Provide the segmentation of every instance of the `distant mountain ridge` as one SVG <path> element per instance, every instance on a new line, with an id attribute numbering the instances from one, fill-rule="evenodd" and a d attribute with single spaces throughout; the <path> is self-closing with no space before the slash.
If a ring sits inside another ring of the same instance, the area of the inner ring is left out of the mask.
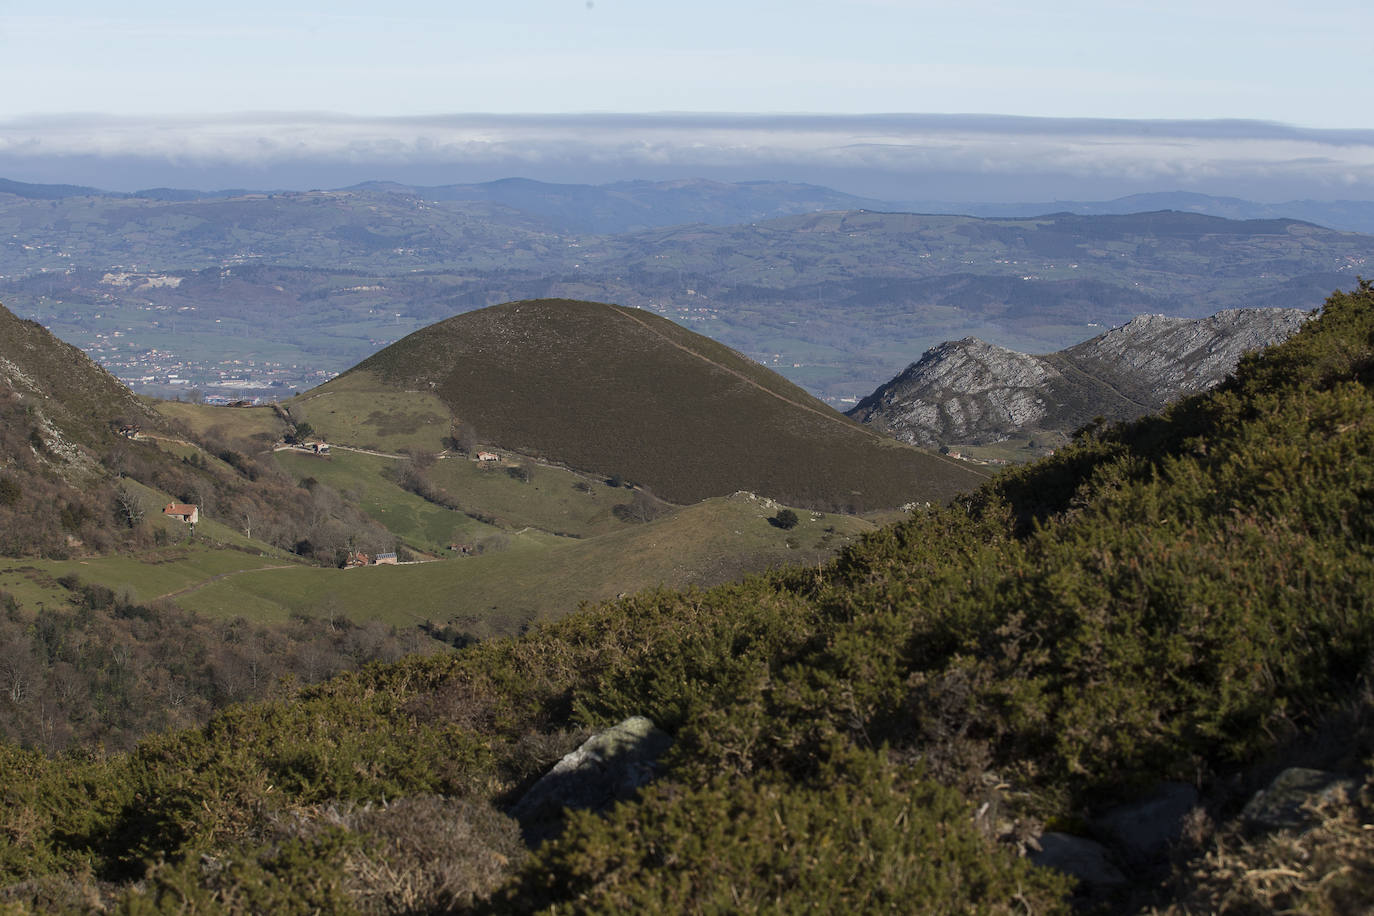
<path id="1" fill-rule="evenodd" d="M 854 404 L 920 352 L 940 342 L 971 335 L 1025 352 L 1050 353 L 1145 312 L 1193 318 L 1234 307 L 1310 307 L 1366 270 L 1374 253 L 1374 238 L 1287 219 L 1236 220 L 1180 211 L 1005 219 L 885 212 L 869 208 L 807 212 L 717 226 L 709 220 L 752 216 L 735 205 L 778 209 L 837 205 L 803 186 L 685 182 L 563 188 L 512 180 L 474 187 L 503 199 L 430 200 L 400 185 L 376 190 L 296 192 L 187 200 L 174 191 L 143 192 L 150 196 L 44 199 L 0 193 L 0 221 L 16 228 L 0 241 L 0 300 L 94 354 L 140 392 L 171 395 L 170 370 L 200 389 L 249 373 L 257 384 L 302 391 L 407 334 L 459 312 L 515 300 L 561 298 L 623 303 L 671 317 L 786 375 L 830 403 Z M 559 210 L 622 222 L 692 218 L 697 222 L 600 235 L 558 230 Z M 274 343 L 272 363 L 301 370 L 240 368 L 232 362 L 267 339 Z M 518 195 L 546 196 L 547 215 L 516 209 Z"/>
<path id="2" fill-rule="evenodd" d="M 901 208 L 933 213 L 955 213 L 988 218 L 999 217 L 1030 217 L 1067 213 L 1086 216 L 1130 214 L 1153 211 L 1168 210 L 1241 220 L 1295 219 L 1332 229 L 1374 234 L 1374 201 L 1348 200 L 1295 200 L 1278 203 L 1268 203 L 1182 191 L 1134 194 L 1106 201 L 986 202 L 914 201 L 901 204 Z"/>
<path id="3" fill-rule="evenodd" d="M 1053 441 L 1100 416 L 1109 420 L 1130 419 L 1158 409 L 1178 397 L 1211 388 L 1232 371 L 1243 353 L 1284 340 L 1306 321 L 1311 313 L 1298 309 L 1232 309 L 1198 320 L 1147 314 L 1073 347 L 1043 356 L 1027 355 L 972 338 L 939 344 L 848 412 L 850 416 L 909 443 L 931 448 L 954 443 L 982 445 L 1017 437 L 1049 437 Z"/>
<path id="4" fill-rule="evenodd" d="M 787 181 L 721 181 L 699 178 L 654 181 L 639 180 L 597 184 L 556 183 L 516 177 L 484 182 L 429 185 L 374 179 L 331 190 L 399 193 L 431 201 L 480 201 L 497 204 L 548 220 L 559 231 L 607 234 L 694 223 L 730 225 L 809 212 L 857 209 L 1002 218 L 1047 216 L 1065 213 L 1087 216 L 1132 214 L 1168 210 L 1242 220 L 1294 219 L 1337 230 L 1374 233 L 1374 201 L 1305 199 L 1271 203 L 1180 190 L 1132 194 L 1108 200 L 1073 200 L 988 202 L 949 200 L 886 200 L 847 193 L 818 185 Z M 125 193 L 72 184 L 35 184 L 0 178 L 0 193 L 41 200 L 87 197 L 183 202 L 268 194 L 299 193 L 302 188 L 228 188 L 211 190 L 159 187 Z"/>
<path id="5" fill-rule="evenodd" d="M 346 190 L 389 191 L 437 201 L 486 201 L 543 218 L 560 231 L 611 234 L 685 224 L 731 225 L 818 211 L 889 208 L 891 204 L 818 186 L 778 181 L 763 181 L 731 183 L 701 179 L 665 181 L 629 181 L 603 185 L 554 184 L 512 177 L 487 183 L 421 187 L 388 182 L 366 182 Z"/>

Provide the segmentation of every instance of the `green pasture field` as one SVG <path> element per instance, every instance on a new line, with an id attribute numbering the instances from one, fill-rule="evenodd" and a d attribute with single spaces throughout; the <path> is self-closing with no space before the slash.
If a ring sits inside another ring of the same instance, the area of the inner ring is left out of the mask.
<path id="1" fill-rule="evenodd" d="M 426 392 L 386 390 L 370 373 L 355 371 L 331 381 L 327 387 L 315 389 L 284 402 L 294 420 L 308 422 L 319 436 L 330 442 L 390 452 L 405 450 L 437 453 L 443 450 L 452 427 L 451 411 L 437 396 Z"/>
<path id="2" fill-rule="evenodd" d="M 540 567 L 542 556 L 559 551 L 561 539 L 539 532 L 532 531 L 510 536 L 508 545 L 500 551 L 466 559 L 342 570 L 315 568 L 264 571 L 220 579 L 178 601 L 190 610 L 213 616 L 242 616 L 265 621 L 283 621 L 294 613 L 322 616 L 341 615 L 356 621 L 377 620 L 395 625 L 415 625 L 427 620 L 442 621 L 458 613 L 457 608 L 475 608 L 475 601 L 489 602 L 481 609 L 484 617 L 494 618 L 491 632 L 512 632 L 524 620 L 515 609 L 499 606 L 503 596 L 524 590 L 530 584 L 518 581 L 527 569 Z"/>
<path id="3" fill-rule="evenodd" d="M 615 506 L 633 500 L 632 491 L 608 486 L 604 479 L 580 474 L 563 468 L 513 456 L 498 463 L 473 461 L 460 456 L 450 456 L 435 463 L 427 472 L 429 479 L 467 510 L 493 519 L 503 527 L 514 528 L 532 526 L 556 533 L 583 537 L 619 531 L 626 525 L 612 514 Z M 518 464 L 528 472 L 529 480 L 525 483 L 511 475 L 511 468 Z"/>
<path id="4" fill-rule="evenodd" d="M 6 559 L 0 562 L 0 589 L 12 593 L 22 606 L 28 608 L 68 606 L 68 592 L 54 581 L 66 575 L 75 575 L 85 583 L 103 585 L 128 598 L 131 602 L 147 604 L 160 600 L 169 600 L 182 605 L 179 593 L 221 576 L 231 576 L 240 572 L 287 565 L 303 570 L 299 561 L 292 562 L 278 556 L 266 556 L 212 547 L 201 543 L 182 544 L 134 555 L 121 555 L 65 560 Z"/>
<path id="5" fill-rule="evenodd" d="M 628 524 L 620 532 L 581 540 L 559 538 L 533 530 L 511 534 L 507 546 L 473 557 L 437 562 L 343 570 L 308 568 L 247 572 L 219 579 L 177 600 L 183 607 L 206 614 L 282 620 L 295 613 L 380 621 L 400 625 L 431 621 L 482 636 L 513 633 L 523 625 L 555 619 L 575 610 L 581 602 L 599 600 L 662 585 L 671 587 L 722 582 L 746 573 L 785 563 L 819 562 L 873 525 L 858 518 L 800 512 L 798 527 L 786 532 L 767 522 L 779 507 L 743 496 L 707 500 L 650 523 Z"/>
<path id="6" fill-rule="evenodd" d="M 196 435 L 203 435 L 212 430 L 222 434 L 223 438 L 231 440 L 248 440 L 256 436 L 272 441 L 278 439 L 286 430 L 286 425 L 271 407 L 234 408 L 175 401 L 155 400 L 151 403 L 159 412 L 171 419 L 183 421 Z"/>
<path id="7" fill-rule="evenodd" d="M 464 514 L 430 502 L 402 488 L 385 476 L 384 472 L 398 463 L 396 459 L 336 449 L 327 457 L 292 451 L 275 452 L 277 464 L 298 481 L 311 477 L 343 493 L 360 508 L 409 546 L 422 551 L 442 554 L 450 543 L 474 543 L 495 534 L 499 529 Z"/>

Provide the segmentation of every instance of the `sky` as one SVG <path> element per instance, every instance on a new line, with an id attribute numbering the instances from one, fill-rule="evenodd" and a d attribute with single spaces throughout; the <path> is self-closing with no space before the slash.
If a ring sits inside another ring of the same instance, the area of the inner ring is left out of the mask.
<path id="1" fill-rule="evenodd" d="M 197 3 L 0 0 L 0 176 L 24 180 L 155 185 L 190 181 L 301 182 L 337 177 L 486 179 L 509 167 L 556 181 L 678 176 L 688 171 L 732 176 L 841 179 L 856 193 L 940 191 L 940 182 L 911 177 L 960 173 L 952 191 L 991 175 L 986 194 L 1000 190 L 1011 161 L 1024 154 L 1027 175 L 1049 169 L 1067 180 L 1035 183 L 1025 191 L 1085 188 L 1228 187 L 1268 174 L 1270 199 L 1302 185 L 1314 196 L 1374 196 L 1374 54 L 1374 4 L 1349 0 L 1309 0 L 1303 4 L 1222 0 L 998 2 L 700 0 L 686 5 L 643 0 L 446 0 Z M 883 120 L 882 114 L 1014 116 L 993 118 Z"/>

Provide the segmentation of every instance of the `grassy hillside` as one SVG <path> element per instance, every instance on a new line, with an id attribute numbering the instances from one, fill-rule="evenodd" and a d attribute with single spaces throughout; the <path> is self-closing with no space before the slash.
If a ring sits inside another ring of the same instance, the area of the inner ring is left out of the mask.
<path id="1" fill-rule="evenodd" d="M 155 424 L 158 416 L 137 399 L 116 379 L 86 356 L 82 351 L 57 339 L 38 323 L 21 319 L 0 305 L 0 385 L 21 396 L 29 396 L 30 415 L 45 417 L 62 437 L 91 449 L 106 447 L 115 439 L 118 425 L 130 423 L 145 425 Z"/>
<path id="2" fill-rule="evenodd" d="M 330 441 L 383 451 L 441 451 L 452 430 L 451 409 L 430 390 L 389 390 L 364 372 L 355 372 L 291 399 L 285 404 L 293 421 L 307 423 Z"/>
<path id="3" fill-rule="evenodd" d="M 790 504 L 852 512 L 945 498 L 976 483 L 978 475 L 957 463 L 901 445 L 858 426 L 773 373 L 721 345 L 647 312 L 603 304 L 554 299 L 506 304 L 461 315 L 426 328 L 385 349 L 319 390 L 318 398 L 336 389 L 358 389 L 361 373 L 376 377 L 382 390 L 431 392 L 445 402 L 458 422 L 474 426 L 479 440 L 604 475 L 620 475 L 673 502 L 685 503 L 746 489 Z"/>
<path id="4" fill-rule="evenodd" d="M 178 599 L 180 606 L 212 616 L 246 615 L 255 620 L 286 620 L 293 614 L 338 614 L 359 622 L 377 620 L 400 626 L 431 622 L 456 634 L 480 638 L 511 634 L 528 624 L 561 618 L 584 603 L 656 586 L 713 585 L 773 566 L 821 560 L 871 526 L 857 518 L 803 514 L 803 520 L 793 531 L 783 531 L 767 521 L 778 507 L 742 497 L 708 500 L 646 524 L 620 525 L 621 531 L 583 540 L 558 537 L 533 529 L 504 534 L 479 556 L 405 566 L 342 570 L 292 569 L 245 573 L 215 581 Z"/>
<path id="5" fill-rule="evenodd" d="M 108 550 L 122 536 L 114 522 L 115 490 L 111 466 L 121 466 L 133 457 L 157 460 L 156 448 L 129 442 L 118 431 L 129 424 L 157 428 L 161 418 L 79 350 L 56 339 L 39 324 L 19 319 L 0 305 L 0 555 L 61 554 L 87 545 Z"/>
<path id="6" fill-rule="evenodd" d="M 1009 473 L 971 498 L 872 534 L 825 568 L 788 570 L 707 591 L 652 591 L 587 609 L 558 623 L 452 655 L 371 668 L 278 702 L 228 710 L 204 729 L 149 738 L 133 754 L 56 760 L 5 748 L 0 864 L 7 899 L 41 910 L 102 895 L 132 912 L 187 908 L 514 912 L 717 911 L 758 912 L 919 908 L 939 912 L 1062 912 L 1071 882 L 1020 855 L 1043 829 L 1088 835 L 1110 806 L 1140 797 L 1163 778 L 1200 788 L 1199 804 L 1166 857 L 1118 861 L 1125 883 L 1081 901 L 1108 912 L 1208 912 L 1243 903 L 1252 911 L 1361 912 L 1373 907 L 1374 837 L 1360 827 L 1374 817 L 1374 704 L 1366 682 L 1374 649 L 1374 459 L 1374 287 L 1329 300 L 1324 313 L 1286 343 L 1242 362 L 1233 382 L 1155 417 L 1095 432 L 1042 463 Z M 649 787 L 605 812 L 571 814 L 560 836 L 526 853 L 506 812 L 533 779 L 595 727 L 645 714 L 676 739 Z M 1283 765 L 1322 766 L 1353 780 L 1358 797 L 1324 813 L 1319 831 L 1275 831 L 1236 852 L 1239 806 Z"/>

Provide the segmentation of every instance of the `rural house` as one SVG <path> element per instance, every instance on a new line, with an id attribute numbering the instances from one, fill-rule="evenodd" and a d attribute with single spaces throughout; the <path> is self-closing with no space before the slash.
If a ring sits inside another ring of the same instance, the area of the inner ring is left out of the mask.
<path id="1" fill-rule="evenodd" d="M 375 565 L 397 565 L 398 561 L 396 552 L 386 552 L 384 553 L 377 553 L 375 561 Z"/>
<path id="2" fill-rule="evenodd" d="M 198 523 L 198 506 L 187 504 L 169 503 L 162 511 L 163 515 L 177 519 L 189 525 L 194 525 Z"/>

